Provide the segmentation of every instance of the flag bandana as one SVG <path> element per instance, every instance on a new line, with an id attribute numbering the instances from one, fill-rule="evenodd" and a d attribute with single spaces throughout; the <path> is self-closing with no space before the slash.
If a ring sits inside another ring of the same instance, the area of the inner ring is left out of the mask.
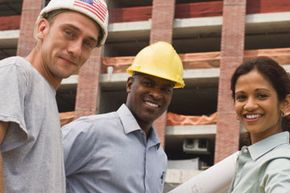
<path id="1" fill-rule="evenodd" d="M 80 7 L 86 10 L 87 10 L 92 13 L 103 22 L 104 22 L 106 17 L 108 13 L 107 12 L 107 8 L 103 0 L 75 0 L 74 2 L 74 6 Z"/>

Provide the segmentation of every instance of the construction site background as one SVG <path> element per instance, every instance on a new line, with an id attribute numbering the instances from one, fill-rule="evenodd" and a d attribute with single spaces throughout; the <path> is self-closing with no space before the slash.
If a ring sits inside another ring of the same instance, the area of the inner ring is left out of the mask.
<path id="1" fill-rule="evenodd" d="M 65 124 L 80 116 L 99 113 L 103 113 L 116 110 L 126 99 L 125 83 L 128 76 L 126 70 L 139 50 L 149 44 L 160 40 L 172 43 L 182 59 L 184 68 L 184 79 L 187 86 L 183 89 L 177 89 L 173 96 L 173 100 L 167 112 L 155 123 L 158 133 L 169 159 L 169 166 L 167 171 L 165 192 L 173 188 L 237 150 L 243 145 L 248 143 L 244 131 L 235 118 L 229 87 L 229 82 L 231 74 L 237 65 L 243 61 L 256 56 L 266 55 L 275 59 L 290 73 L 290 0 L 282 0 L 249 0 L 137 0 L 133 1 L 125 0 L 108 0 L 110 16 L 109 35 L 105 46 L 95 50 L 93 55 L 78 74 L 64 80 L 56 95 L 60 114 L 61 123 Z M 1 0 L 0 5 L 0 59 L 15 55 L 25 56 L 34 45 L 33 34 L 33 24 L 40 10 L 49 1 L 39 0 Z"/>

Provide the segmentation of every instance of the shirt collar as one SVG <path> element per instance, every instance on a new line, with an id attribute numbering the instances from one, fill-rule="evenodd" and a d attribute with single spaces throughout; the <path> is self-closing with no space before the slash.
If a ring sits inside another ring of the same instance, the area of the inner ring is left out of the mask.
<path id="1" fill-rule="evenodd" d="M 117 111 L 118 114 L 121 120 L 122 124 L 124 128 L 124 132 L 127 134 L 128 134 L 135 131 L 142 131 L 142 130 L 137 122 L 135 118 L 131 112 L 125 104 L 122 104 L 120 108 Z M 148 145 L 153 145 L 151 146 L 158 145 L 159 148 L 160 142 L 160 141 L 154 129 L 152 127 L 151 130 L 148 140 Z"/>
<path id="2" fill-rule="evenodd" d="M 155 129 L 151 128 L 150 137 L 149 135 L 148 142 L 148 146 L 153 146 L 157 145 L 157 148 L 159 148 L 160 144 L 159 136 L 158 138 L 156 131 L 155 133 Z"/>
<path id="3" fill-rule="evenodd" d="M 249 152 L 253 160 L 257 160 L 259 158 L 263 155 L 280 145 L 289 143 L 289 133 L 287 132 L 281 132 L 266 138 L 248 147 Z"/>
<path id="4" fill-rule="evenodd" d="M 118 114 L 124 127 L 124 131 L 126 134 L 130 133 L 134 131 L 141 130 L 141 129 L 135 118 L 131 112 L 125 104 L 122 104 L 120 108 L 117 111 Z"/>

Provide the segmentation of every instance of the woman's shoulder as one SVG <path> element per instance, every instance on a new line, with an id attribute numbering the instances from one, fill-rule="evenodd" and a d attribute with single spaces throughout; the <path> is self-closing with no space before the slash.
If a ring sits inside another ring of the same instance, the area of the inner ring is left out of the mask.
<path id="1" fill-rule="evenodd" d="M 272 161 L 279 162 L 284 162 L 288 163 L 288 161 L 290 166 L 290 145 L 288 144 L 282 144 L 273 149 L 269 152 L 263 156 L 263 160 L 266 162 L 274 162 Z M 278 161 L 275 161 L 276 160 Z M 283 160 L 285 161 L 282 161 Z"/>

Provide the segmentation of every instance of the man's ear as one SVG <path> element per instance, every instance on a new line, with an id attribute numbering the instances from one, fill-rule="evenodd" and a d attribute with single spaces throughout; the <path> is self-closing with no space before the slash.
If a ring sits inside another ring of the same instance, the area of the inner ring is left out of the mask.
<path id="1" fill-rule="evenodd" d="M 285 98 L 283 102 L 282 103 L 281 110 L 284 114 L 285 115 L 290 114 L 290 94 L 288 94 Z"/>
<path id="2" fill-rule="evenodd" d="M 128 77 L 126 85 L 126 90 L 128 94 L 131 90 L 131 87 L 133 83 L 134 79 L 131 75 L 130 77 Z"/>
<path id="3" fill-rule="evenodd" d="M 46 19 L 42 18 L 41 18 L 37 21 L 36 25 L 34 33 L 35 33 L 35 38 L 41 40 L 39 39 L 43 39 L 46 34 L 48 33 L 49 27 L 49 23 Z"/>

